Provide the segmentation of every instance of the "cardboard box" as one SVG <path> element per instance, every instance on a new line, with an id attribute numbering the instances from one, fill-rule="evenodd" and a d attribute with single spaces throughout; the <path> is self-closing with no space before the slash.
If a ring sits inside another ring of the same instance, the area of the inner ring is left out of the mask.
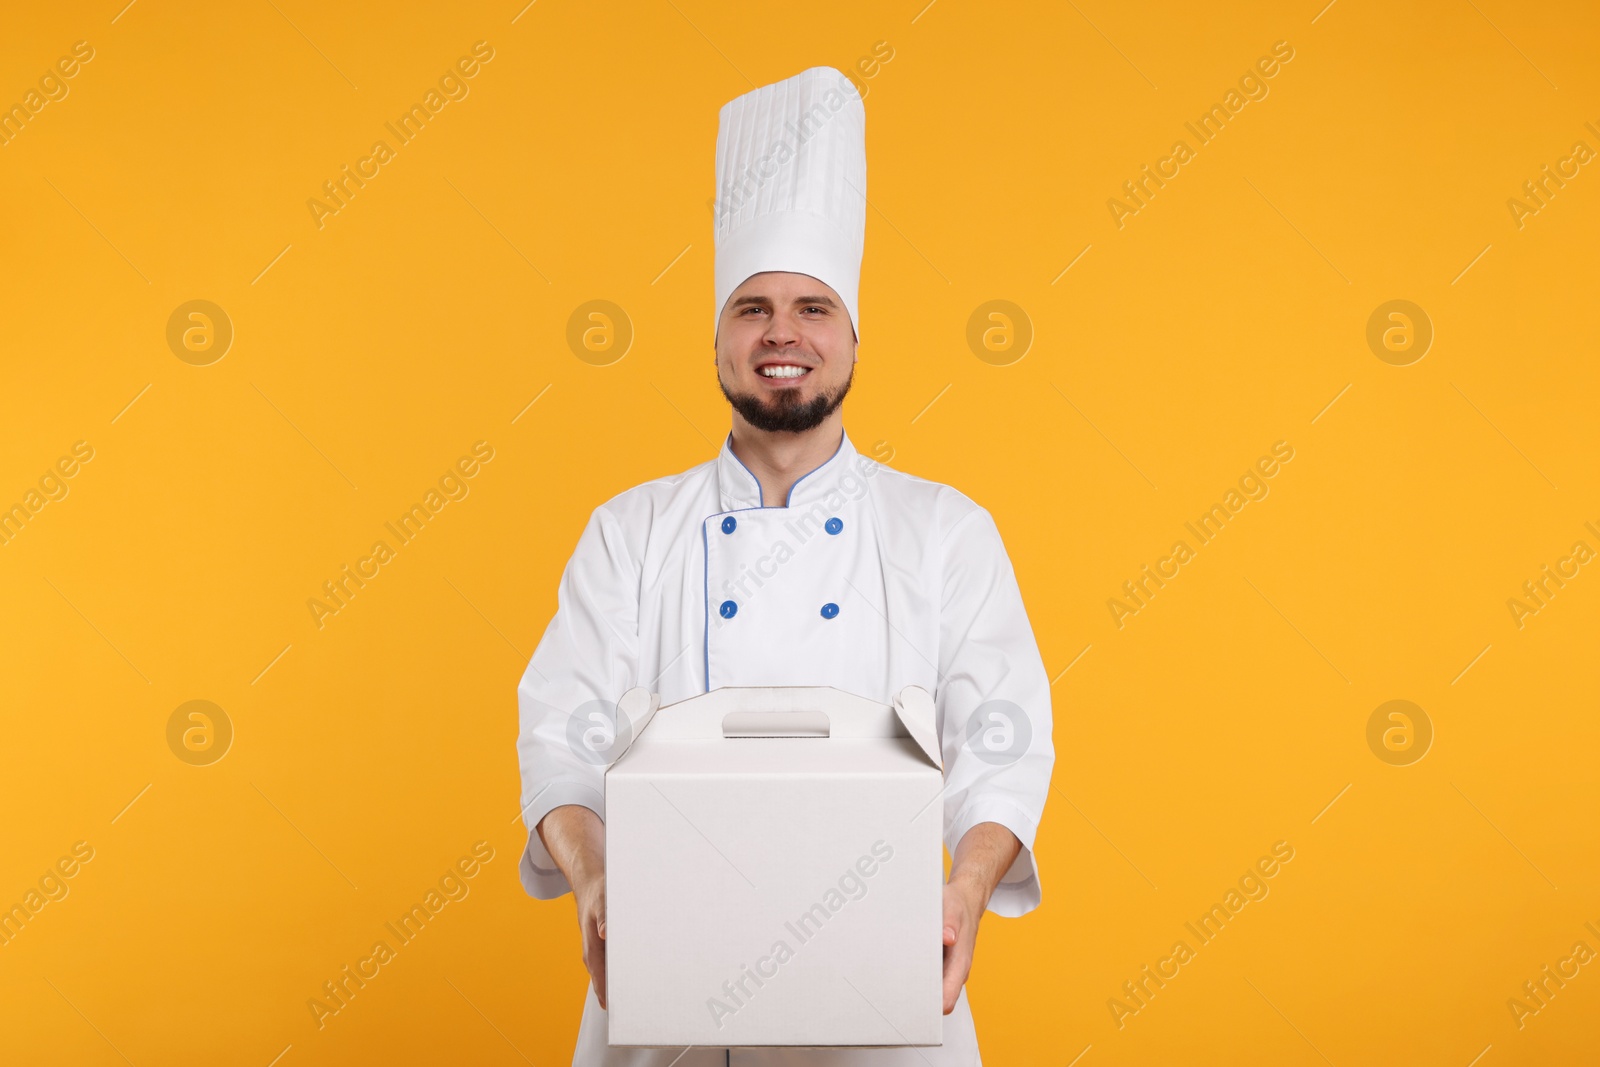
<path id="1" fill-rule="evenodd" d="M 943 779 L 932 698 L 912 685 L 889 706 L 828 687 L 724 687 L 656 710 L 658 698 L 639 688 L 626 693 L 618 710 L 634 736 L 606 773 L 607 967 L 609 1042 L 619 1046 L 923 1046 L 942 1043 Z"/>

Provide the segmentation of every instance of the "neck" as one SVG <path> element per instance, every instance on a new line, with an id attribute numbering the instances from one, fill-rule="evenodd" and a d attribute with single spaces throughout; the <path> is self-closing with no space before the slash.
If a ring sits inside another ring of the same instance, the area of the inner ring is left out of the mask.
<path id="1" fill-rule="evenodd" d="M 733 419 L 731 451 L 759 481 L 764 506 L 786 506 L 790 490 L 799 479 L 822 465 L 836 453 L 843 437 L 842 412 L 837 410 L 817 426 L 803 433 L 773 433 L 754 428 L 735 411 Z"/>

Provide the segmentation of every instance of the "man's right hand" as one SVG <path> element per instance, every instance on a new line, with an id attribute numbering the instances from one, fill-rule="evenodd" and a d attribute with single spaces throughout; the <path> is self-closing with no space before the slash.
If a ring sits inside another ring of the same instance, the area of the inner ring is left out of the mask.
<path id="1" fill-rule="evenodd" d="M 575 882 L 574 891 L 582 940 L 583 959 L 590 976 L 601 1008 L 607 1008 L 605 934 L 605 877 L 603 871 L 580 884 Z"/>
<path id="2" fill-rule="evenodd" d="M 593 810 L 579 805 L 564 805 L 551 810 L 538 824 L 537 831 L 556 864 L 572 887 L 580 929 L 583 958 L 601 1008 L 607 1008 L 605 940 L 606 895 L 605 885 L 604 824 Z"/>

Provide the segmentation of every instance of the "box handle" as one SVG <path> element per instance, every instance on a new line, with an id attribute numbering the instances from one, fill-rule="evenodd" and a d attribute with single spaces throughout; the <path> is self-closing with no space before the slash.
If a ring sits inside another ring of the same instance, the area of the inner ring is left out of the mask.
<path id="1" fill-rule="evenodd" d="M 798 710 L 794 711 L 739 711 L 727 713 L 721 721 L 724 738 L 816 737 L 827 738 L 830 734 L 830 723 L 826 712 Z"/>

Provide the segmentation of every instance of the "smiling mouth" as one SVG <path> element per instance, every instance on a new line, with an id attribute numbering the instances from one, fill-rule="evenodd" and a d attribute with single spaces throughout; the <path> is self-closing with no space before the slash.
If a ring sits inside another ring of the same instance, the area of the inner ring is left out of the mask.
<path id="1" fill-rule="evenodd" d="M 761 377 L 770 381 L 779 382 L 792 382 L 803 378 L 809 374 L 811 369 L 803 366 L 784 364 L 767 364 L 757 369 L 756 373 Z"/>

